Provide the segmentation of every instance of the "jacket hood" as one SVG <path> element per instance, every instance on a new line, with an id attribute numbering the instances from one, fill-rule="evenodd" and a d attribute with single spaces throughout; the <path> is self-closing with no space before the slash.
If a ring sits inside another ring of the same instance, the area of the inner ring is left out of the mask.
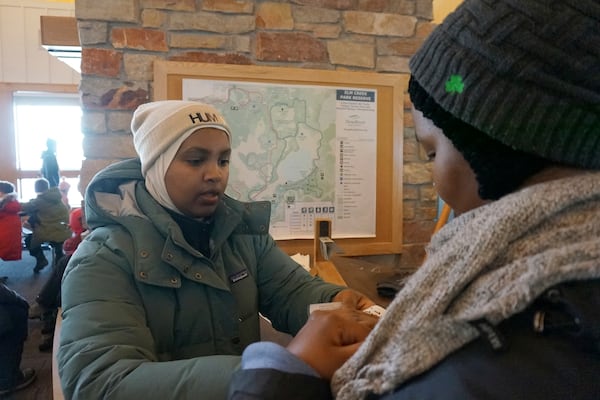
<path id="1" fill-rule="evenodd" d="M 46 191 L 38 195 L 37 198 L 39 201 L 46 202 L 50 204 L 53 204 L 62 203 L 62 197 L 58 187 L 54 187 L 50 188 Z"/>
<path id="2" fill-rule="evenodd" d="M 85 213 L 86 217 L 86 221 L 90 229 L 105 225 L 115 221 L 115 217 L 121 213 L 120 209 L 128 204 L 127 199 L 124 197 L 125 193 L 122 185 L 126 184 L 133 188 L 138 183 L 143 183 L 143 178 L 141 174 L 139 160 L 133 159 L 117 162 L 110 165 L 97 173 L 91 181 L 86 190 Z"/>
<path id="3" fill-rule="evenodd" d="M 14 203 L 15 201 L 18 205 L 18 195 L 14 192 L 5 195 L 4 197 L 0 197 L 0 208 L 4 209 L 9 203 Z M 19 208 L 20 210 L 20 206 L 19 204 Z M 9 210 L 5 210 L 3 211 L 7 211 Z"/>

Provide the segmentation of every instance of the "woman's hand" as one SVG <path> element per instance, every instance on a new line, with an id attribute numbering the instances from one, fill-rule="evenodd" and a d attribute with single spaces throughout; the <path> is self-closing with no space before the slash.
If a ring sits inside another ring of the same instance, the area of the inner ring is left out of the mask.
<path id="1" fill-rule="evenodd" d="M 347 307 L 358 310 L 364 310 L 376 304 L 373 301 L 361 293 L 351 289 L 344 289 L 337 294 L 332 300 L 334 302 L 341 302 Z"/>
<path id="2" fill-rule="evenodd" d="M 347 359 L 353 355 L 375 325 L 379 319 L 360 311 L 345 306 L 339 309 L 331 311 L 314 311 L 309 317 L 308 321 L 289 344 L 287 348 L 290 352 L 308 364 L 319 373 L 321 377 L 330 380 L 333 374 Z"/>

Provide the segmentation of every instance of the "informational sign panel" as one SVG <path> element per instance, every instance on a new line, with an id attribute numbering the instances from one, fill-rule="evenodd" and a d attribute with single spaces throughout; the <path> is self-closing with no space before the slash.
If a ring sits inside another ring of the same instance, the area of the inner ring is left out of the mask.
<path id="1" fill-rule="evenodd" d="M 332 237 L 346 255 L 400 253 L 402 246 L 402 114 L 405 77 L 401 75 L 343 71 L 336 71 L 159 61 L 155 62 L 155 99 L 186 99 L 210 103 L 223 113 L 232 130 L 232 154 L 227 195 L 242 201 L 268 200 L 272 205 L 270 233 L 289 254 L 312 247 L 315 220 L 326 218 L 332 220 Z"/>

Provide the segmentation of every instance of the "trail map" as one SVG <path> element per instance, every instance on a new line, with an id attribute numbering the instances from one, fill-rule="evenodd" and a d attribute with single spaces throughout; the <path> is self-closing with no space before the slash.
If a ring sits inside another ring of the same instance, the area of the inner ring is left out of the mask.
<path id="1" fill-rule="evenodd" d="M 232 153 L 227 194 L 241 201 L 269 200 L 272 205 L 270 232 L 275 239 L 293 239 L 312 238 L 314 234 L 314 218 L 330 218 L 333 222 L 333 236 L 337 238 L 375 237 L 376 175 L 376 147 L 377 129 L 376 90 L 322 86 L 288 85 L 192 79 L 183 79 L 183 99 L 210 103 L 222 112 L 232 131 Z"/>

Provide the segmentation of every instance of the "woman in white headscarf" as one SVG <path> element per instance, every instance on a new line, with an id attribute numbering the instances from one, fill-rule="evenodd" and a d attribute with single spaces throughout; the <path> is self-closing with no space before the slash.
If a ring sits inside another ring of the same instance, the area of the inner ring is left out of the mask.
<path id="1" fill-rule="evenodd" d="M 266 316 L 279 331 L 295 334 L 306 321 L 309 303 L 343 301 L 359 309 L 373 305 L 370 300 L 351 290 L 326 283 L 310 275 L 279 248 L 269 234 L 270 202 L 242 203 L 224 195 L 228 180 L 232 132 L 219 112 L 211 106 L 196 102 L 171 100 L 144 104 L 135 111 L 132 122 L 134 143 L 139 159 L 125 161 L 110 166 L 95 176 L 86 192 L 86 223 L 92 231 L 72 256 L 63 279 L 62 294 L 63 319 L 58 360 L 62 385 L 67 398 L 168 399 L 225 398 L 230 378 L 246 345 L 260 340 L 259 312 Z"/>

